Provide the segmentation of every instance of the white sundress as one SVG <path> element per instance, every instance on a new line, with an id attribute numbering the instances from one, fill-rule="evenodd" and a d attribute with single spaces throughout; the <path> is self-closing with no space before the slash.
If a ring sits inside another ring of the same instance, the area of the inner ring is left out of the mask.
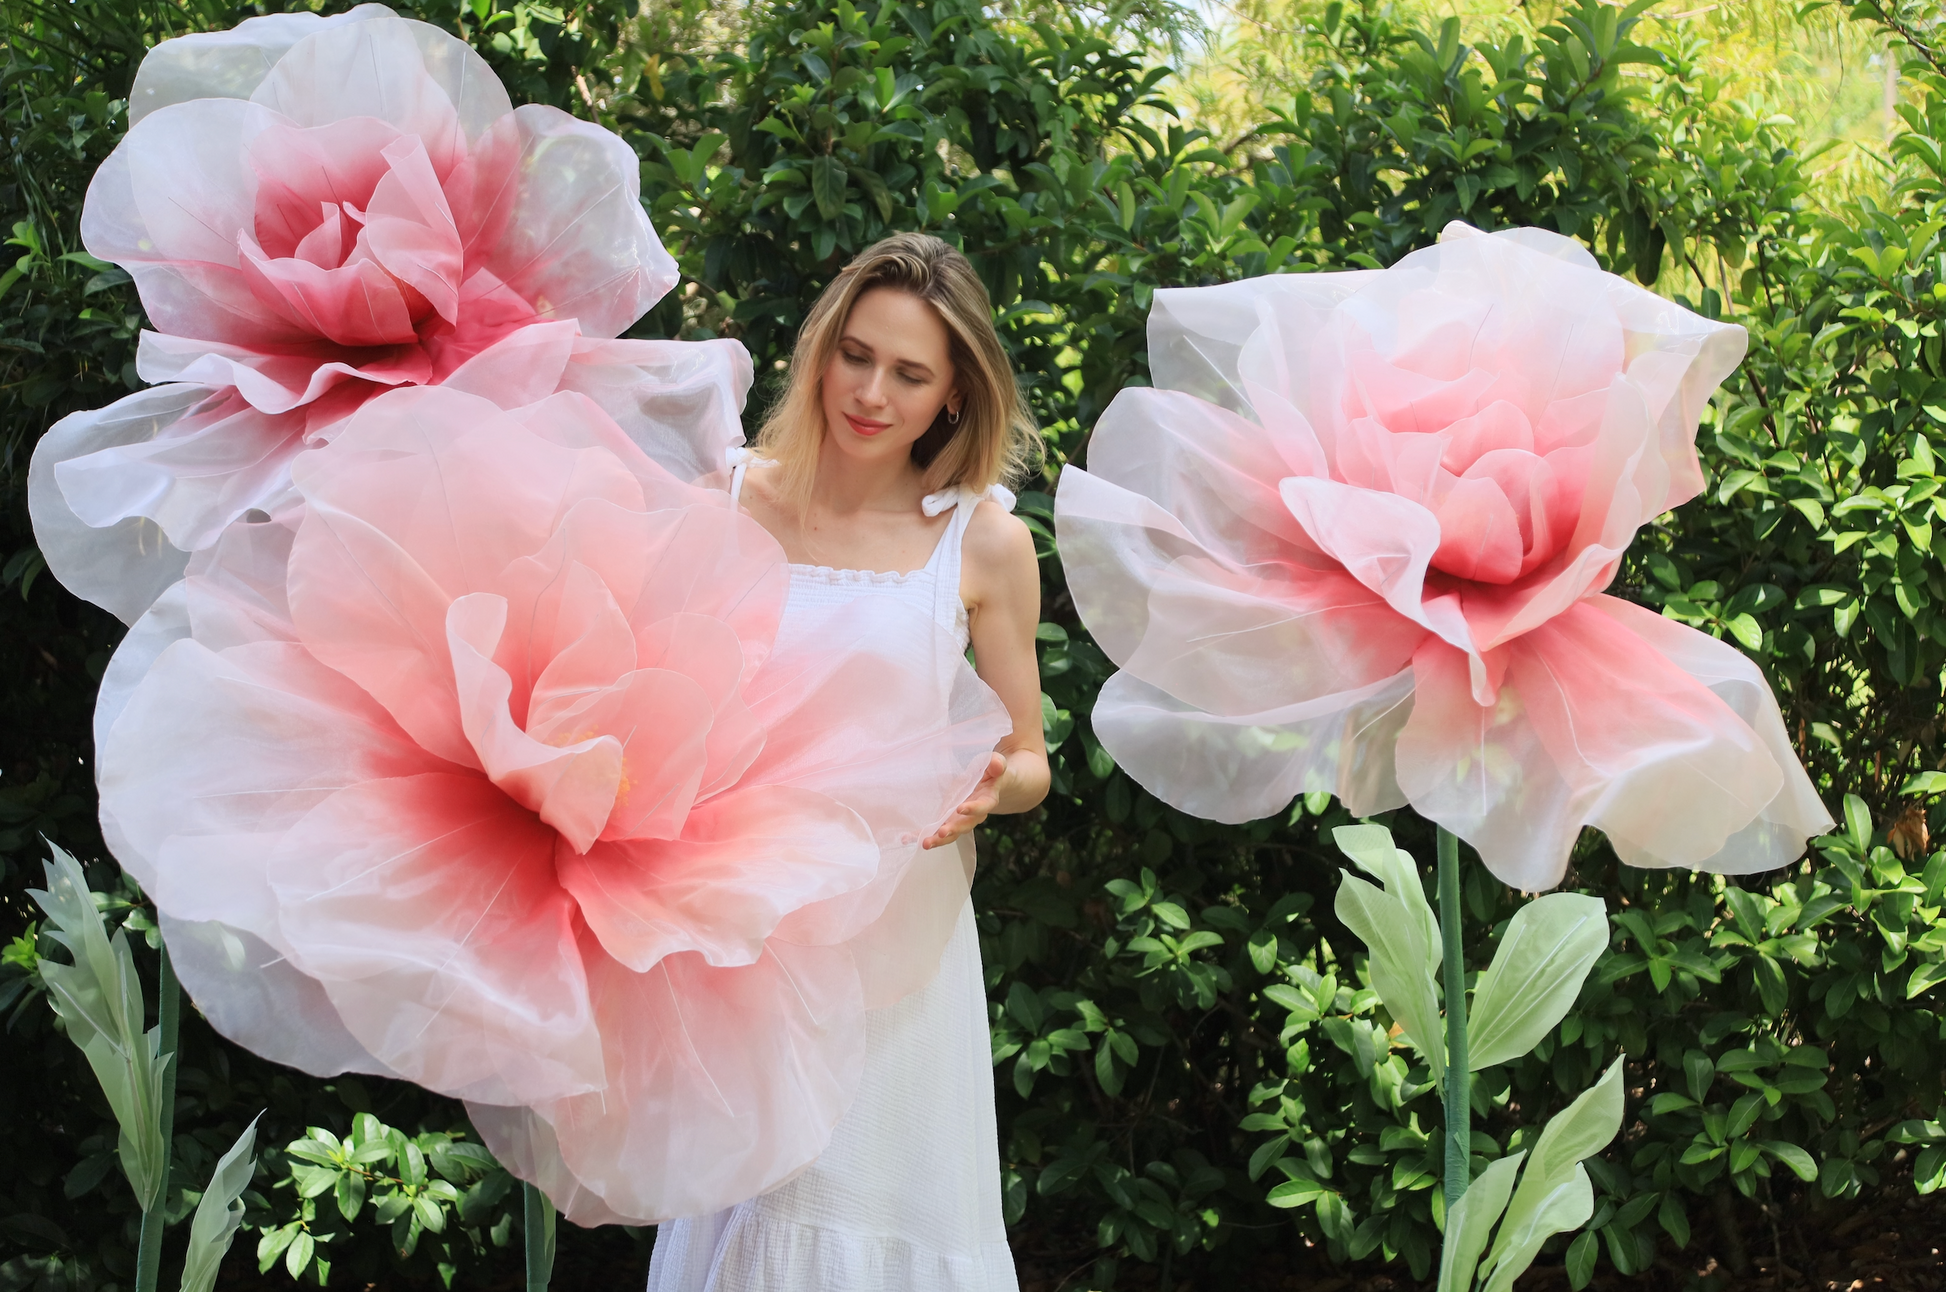
<path id="1" fill-rule="evenodd" d="M 961 909 L 936 977 L 912 996 L 867 1014 L 867 1054 L 860 1089 L 824 1152 L 803 1174 L 776 1189 L 720 1212 L 668 1222 L 658 1228 L 647 1292 L 1018 1292 L 1002 1215 L 987 1002 L 970 899 Z M 982 495 L 1011 509 L 1013 496 L 997 486 L 983 495 L 965 489 L 930 495 L 923 502 L 929 517 L 953 507 L 955 513 L 925 567 L 904 575 L 794 564 L 780 637 L 788 634 L 793 609 L 890 596 L 930 611 L 967 645 L 969 623 L 959 596 L 962 535 Z M 750 458 L 739 454 L 730 492 L 736 498 Z M 971 866 L 970 835 L 962 853 Z"/>

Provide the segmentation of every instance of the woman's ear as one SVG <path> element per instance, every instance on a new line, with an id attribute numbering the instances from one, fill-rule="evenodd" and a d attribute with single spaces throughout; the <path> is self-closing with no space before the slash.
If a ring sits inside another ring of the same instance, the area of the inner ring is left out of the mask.
<path id="1" fill-rule="evenodd" d="M 958 421 L 964 402 L 964 396 L 956 386 L 948 395 L 945 406 L 948 415 L 954 422 Z"/>

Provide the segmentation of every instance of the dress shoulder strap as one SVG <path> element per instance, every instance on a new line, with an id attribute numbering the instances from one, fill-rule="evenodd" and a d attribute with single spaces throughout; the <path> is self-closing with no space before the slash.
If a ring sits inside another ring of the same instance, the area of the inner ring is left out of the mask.
<path id="1" fill-rule="evenodd" d="M 740 494 L 749 466 L 757 458 L 754 450 L 747 446 L 731 446 L 725 452 L 726 464 L 731 470 L 729 493 L 730 502 L 733 510 L 739 505 Z"/>
<path id="2" fill-rule="evenodd" d="M 937 516 L 951 507 L 954 513 L 935 551 L 935 587 L 935 613 L 940 623 L 956 625 L 964 609 L 959 597 L 964 534 L 979 503 L 989 499 L 1011 513 L 1016 503 L 1015 494 L 997 483 L 983 491 L 957 486 L 926 496 L 922 501 L 922 509 L 927 516 Z"/>

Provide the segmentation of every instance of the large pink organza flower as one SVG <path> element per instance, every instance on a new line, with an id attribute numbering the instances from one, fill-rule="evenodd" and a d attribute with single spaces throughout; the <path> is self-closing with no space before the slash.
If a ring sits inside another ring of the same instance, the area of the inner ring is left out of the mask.
<path id="1" fill-rule="evenodd" d="M 1361 816 L 1406 804 L 1470 842 L 1498 876 L 1526 890 L 1553 887 L 1584 824 L 1604 829 L 1625 862 L 1745 873 L 1784 864 L 1830 821 L 1795 756 L 1763 675 L 1733 647 L 1603 593 L 1638 527 L 1703 489 L 1693 438 L 1706 399 L 1742 356 L 1743 329 L 1705 320 L 1600 270 L 1575 242 L 1537 229 L 1490 235 L 1455 225 L 1441 242 L 1381 271 L 1285 276 L 1158 293 L 1150 324 L 1154 390 L 1126 390 L 1099 420 L 1084 470 L 1064 471 L 1057 501 L 1060 546 L 1073 598 L 1086 624 L 1120 669 L 1103 689 L 1092 719 L 1105 748 L 1145 787 L 1189 813 L 1230 822 L 1269 816 L 1303 792 L 1332 791 Z"/>
<path id="2" fill-rule="evenodd" d="M 324 441 L 365 400 L 397 386 L 445 383 L 516 408 L 563 388 L 590 394 L 643 445 L 688 479 L 717 466 L 724 446 L 741 440 L 737 416 L 751 377 L 748 357 L 736 342 L 611 341 L 674 285 L 676 272 L 639 203 L 639 160 L 616 135 L 547 106 L 514 107 L 484 61 L 453 36 L 371 4 L 329 19 L 303 13 L 254 18 L 229 31 L 163 41 L 144 58 L 131 95 L 131 130 L 92 180 L 81 222 L 88 251 L 130 272 L 154 330 L 141 335 L 136 370 L 156 386 L 58 423 L 39 443 L 30 475 L 30 499 L 39 543 L 61 582 L 130 621 L 239 515 L 275 507 L 299 451 Z"/>
<path id="3" fill-rule="evenodd" d="M 293 465 L 297 501 L 267 522 L 232 525 L 132 630 L 105 677 L 98 717 L 103 832 L 156 904 L 182 980 L 217 1030 L 260 1054 L 314 1072 L 386 1072 L 468 1100 L 488 1141 L 575 1220 L 647 1222 L 724 1206 L 776 1185 L 815 1157 L 857 1086 L 865 1009 L 922 983 L 936 967 L 969 878 L 955 850 L 917 847 L 973 785 L 1008 721 L 942 628 L 898 604 L 783 611 L 789 575 L 777 543 L 718 492 L 682 483 L 645 456 L 584 396 L 563 393 L 511 414 L 478 397 L 435 387 L 395 392 L 364 404 L 332 441 Z"/>

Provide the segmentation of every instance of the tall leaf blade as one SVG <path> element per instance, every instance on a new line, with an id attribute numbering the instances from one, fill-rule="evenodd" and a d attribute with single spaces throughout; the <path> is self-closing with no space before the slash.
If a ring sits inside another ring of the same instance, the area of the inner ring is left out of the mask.
<path id="1" fill-rule="evenodd" d="M 1416 864 L 1410 855 L 1396 848 L 1389 831 L 1382 826 L 1367 824 L 1336 828 L 1333 833 L 1334 841 L 1343 852 L 1380 881 L 1420 930 L 1427 949 L 1427 968 L 1436 980 L 1441 968 L 1443 945 L 1437 917 L 1426 899 Z"/>
<path id="2" fill-rule="evenodd" d="M 1587 1222 L 1594 1210 L 1592 1184 L 1585 1168 L 1574 1164 L 1567 1178 L 1539 1197 L 1534 1209 L 1515 1226 L 1511 1220 L 1504 1226 L 1495 1250 L 1495 1265 L 1484 1292 L 1510 1292 L 1516 1279 L 1527 1270 L 1549 1237 L 1578 1228 Z"/>
<path id="3" fill-rule="evenodd" d="M 1459 1201 L 1447 1214 L 1437 1292 L 1469 1292 L 1477 1265 L 1493 1226 L 1505 1209 L 1524 1153 L 1517 1153 L 1491 1163 L 1469 1186 Z"/>
<path id="4" fill-rule="evenodd" d="M 1474 1071 L 1525 1055 L 1559 1023 L 1575 1002 L 1587 975 L 1608 944 L 1608 925 L 1604 903 L 1598 898 L 1579 894 L 1551 893 L 1535 899 L 1516 912 L 1473 996 L 1469 1024 L 1469 1065 Z"/>
<path id="5" fill-rule="evenodd" d="M 1508 1208 L 1490 1258 L 1491 1280 L 1488 1287 L 1503 1292 L 1534 1258 L 1547 1236 L 1585 1222 L 1592 1209 L 1592 1193 L 1579 1162 L 1604 1148 L 1620 1130 L 1625 1099 L 1621 1081 L 1624 1058 L 1618 1057 L 1600 1079 L 1547 1124 L 1530 1152 L 1518 1186 Z M 1577 1179 L 1588 1192 L 1588 1210 L 1568 1224 L 1558 1223 L 1574 1213 Z"/>
<path id="6" fill-rule="evenodd" d="M 240 1200 L 256 1169 L 253 1153 L 257 1118 L 253 1120 L 235 1143 L 219 1160 L 193 1216 L 180 1292 L 210 1292 L 246 1210 Z"/>
<path id="7" fill-rule="evenodd" d="M 1372 985 L 1409 1040 L 1425 1058 L 1435 1080 L 1442 1078 L 1445 1067 L 1438 1006 L 1433 976 L 1429 969 L 1423 932 L 1409 910 L 1391 894 L 1345 872 L 1334 905 L 1338 916 L 1369 948 Z"/>

